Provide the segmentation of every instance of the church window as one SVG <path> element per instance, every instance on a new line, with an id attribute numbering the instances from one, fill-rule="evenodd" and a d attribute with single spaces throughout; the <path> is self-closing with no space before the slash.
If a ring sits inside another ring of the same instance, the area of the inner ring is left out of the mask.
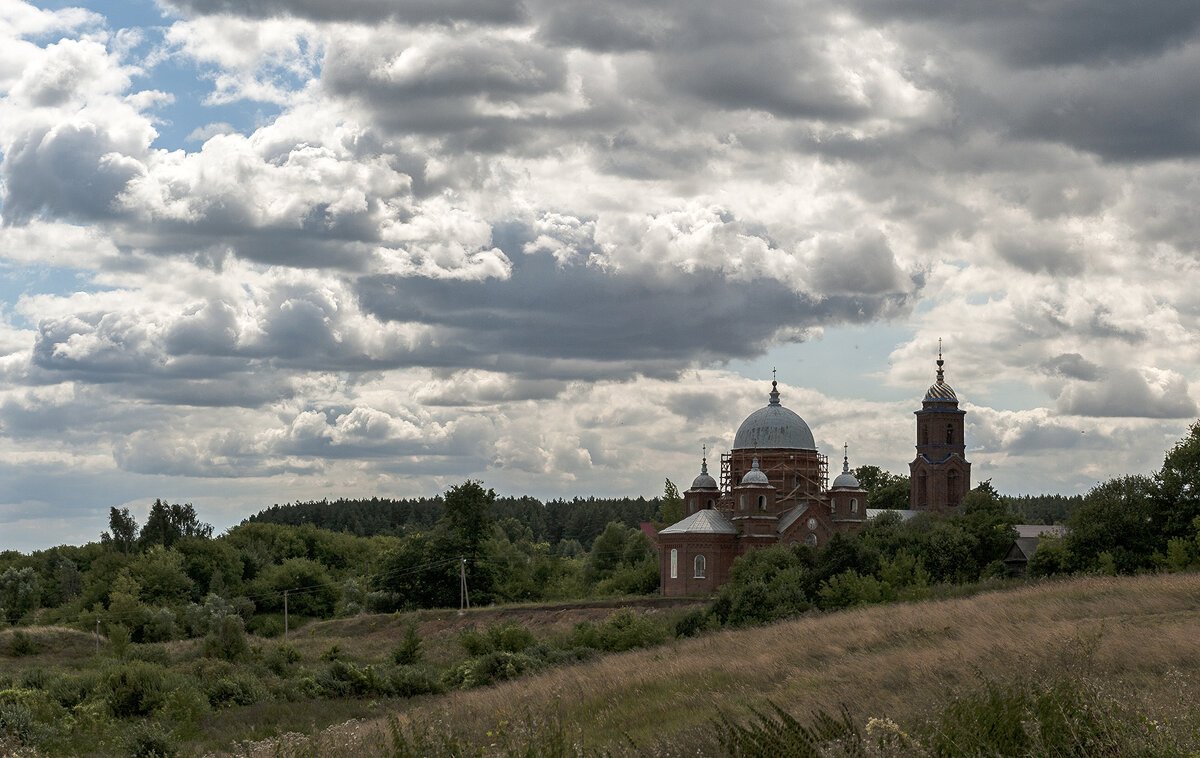
<path id="1" fill-rule="evenodd" d="M 816 547 L 818 543 L 817 534 L 809 532 L 805 539 L 805 543 L 809 546 Z"/>
<path id="2" fill-rule="evenodd" d="M 742 493 L 739 500 L 739 510 L 745 511 L 746 507 L 746 496 Z"/>
<path id="3" fill-rule="evenodd" d="M 959 494 L 958 477 L 957 472 L 951 471 L 948 475 L 947 498 L 948 504 L 957 504 L 959 501 Z"/>
<path id="4" fill-rule="evenodd" d="M 807 524 L 809 529 L 812 530 L 817 527 L 817 522 L 815 518 L 809 517 Z"/>
<path id="5" fill-rule="evenodd" d="M 953 441 L 953 424 L 947 424 L 946 431 L 946 443 L 950 445 Z"/>
<path id="6" fill-rule="evenodd" d="M 850 501 L 850 513 L 858 513 L 858 503 L 856 498 L 852 498 Z"/>
<path id="7" fill-rule="evenodd" d="M 759 510 L 765 511 L 767 506 L 766 499 L 765 495 L 758 495 L 758 504 Z"/>
<path id="8" fill-rule="evenodd" d="M 707 502 L 707 509 L 713 509 L 715 504 L 713 499 L 709 498 Z"/>
<path id="9" fill-rule="evenodd" d="M 674 579 L 678 578 L 678 549 L 672 549 L 670 555 L 670 578 Z"/>
<path id="10" fill-rule="evenodd" d="M 706 566 L 705 556 L 701 555 L 696 555 L 694 562 L 694 578 L 701 579 L 705 578 Z"/>

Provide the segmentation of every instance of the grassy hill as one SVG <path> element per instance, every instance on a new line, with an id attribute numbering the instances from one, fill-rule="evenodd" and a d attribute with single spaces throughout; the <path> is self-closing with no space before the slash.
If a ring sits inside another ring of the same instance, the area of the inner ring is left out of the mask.
<path id="1" fill-rule="evenodd" d="M 418 700 L 390 724 L 388 718 L 349 722 L 320 733 L 315 739 L 265 743 L 240 751 L 247 755 L 374 755 L 386 750 L 396 723 L 486 745 L 494 741 L 498 724 L 509 730 L 548 725 L 581 746 L 659 755 L 712 754 L 716 749 L 713 721 L 721 712 L 739 721 L 774 703 L 803 720 L 819 709 L 835 713 L 843 706 L 856 724 L 886 718 L 902 726 L 930 718 L 961 695 L 980 691 L 988 683 L 1066 682 L 1094 694 L 1151 732 L 1166 730 L 1196 749 L 1200 672 L 1200 574 L 1175 574 L 1124 578 L 1093 577 L 1044 584 L 956 599 L 871 607 L 830 614 L 815 614 L 765 627 L 720 632 L 651 649 L 610 656 L 489 687 Z"/>

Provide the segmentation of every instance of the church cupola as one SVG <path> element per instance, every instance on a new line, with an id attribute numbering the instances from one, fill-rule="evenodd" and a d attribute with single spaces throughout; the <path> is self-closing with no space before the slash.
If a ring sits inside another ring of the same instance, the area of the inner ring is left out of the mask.
<path id="1" fill-rule="evenodd" d="M 721 494 L 717 482 L 708 472 L 706 455 L 702 455 L 701 473 L 694 479 L 690 488 L 684 493 L 685 505 L 685 515 L 689 516 L 701 510 L 715 508 Z"/>

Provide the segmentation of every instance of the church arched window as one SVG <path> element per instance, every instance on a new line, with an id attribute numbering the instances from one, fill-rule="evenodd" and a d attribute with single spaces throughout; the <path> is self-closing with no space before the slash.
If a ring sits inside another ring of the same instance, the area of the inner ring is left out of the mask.
<path id="1" fill-rule="evenodd" d="M 743 494 L 739 496 L 739 510 L 745 511 L 746 507 L 746 496 Z"/>
<path id="2" fill-rule="evenodd" d="M 811 532 L 805 537 L 805 542 L 808 546 L 812 547 L 816 547 L 818 543 L 818 539 L 816 534 Z"/>
<path id="3" fill-rule="evenodd" d="M 856 498 L 852 498 L 850 501 L 850 513 L 858 513 L 858 502 Z"/>
<path id="4" fill-rule="evenodd" d="M 766 499 L 765 495 L 758 495 L 758 507 L 760 511 L 765 511 L 767 506 Z"/>
<path id="5" fill-rule="evenodd" d="M 713 509 L 715 504 L 713 499 L 709 498 L 707 501 L 707 509 Z"/>
<path id="6" fill-rule="evenodd" d="M 706 572 L 706 561 L 704 555 L 697 555 L 694 560 L 694 578 L 701 579 L 705 578 Z"/>
<path id="7" fill-rule="evenodd" d="M 678 549 L 672 549 L 670 553 L 670 578 L 674 579 L 678 578 Z"/>
<path id="8" fill-rule="evenodd" d="M 946 431 L 946 443 L 949 444 L 953 443 L 953 424 L 947 424 Z"/>

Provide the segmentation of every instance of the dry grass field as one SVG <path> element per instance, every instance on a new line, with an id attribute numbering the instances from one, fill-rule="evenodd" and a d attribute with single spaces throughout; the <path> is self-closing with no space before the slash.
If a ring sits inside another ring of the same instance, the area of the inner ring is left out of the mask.
<path id="1" fill-rule="evenodd" d="M 926 716 L 956 691 L 979 688 L 981 681 L 1073 675 L 1099 682 L 1126 706 L 1170 729 L 1194 729 L 1200 682 L 1200 575 L 1194 573 L 1123 578 L 1091 577 L 1035 585 L 955 599 L 869 607 L 843 612 L 811 615 L 765 627 L 720 632 L 651 649 L 613 655 L 494 686 L 413 701 L 399 717 L 402 723 L 434 724 L 485 745 L 499 723 L 556 723 L 586 746 L 664 755 L 703 754 L 712 748 L 711 723 L 720 711 L 739 719 L 773 701 L 801 719 L 818 709 L 835 712 L 842 706 L 863 724 L 871 717 L 888 717 L 903 725 Z M 235 754 L 254 755 L 314 754 L 362 758 L 386 743 L 386 718 L 340 724 L 310 740 L 243 746 Z"/>

